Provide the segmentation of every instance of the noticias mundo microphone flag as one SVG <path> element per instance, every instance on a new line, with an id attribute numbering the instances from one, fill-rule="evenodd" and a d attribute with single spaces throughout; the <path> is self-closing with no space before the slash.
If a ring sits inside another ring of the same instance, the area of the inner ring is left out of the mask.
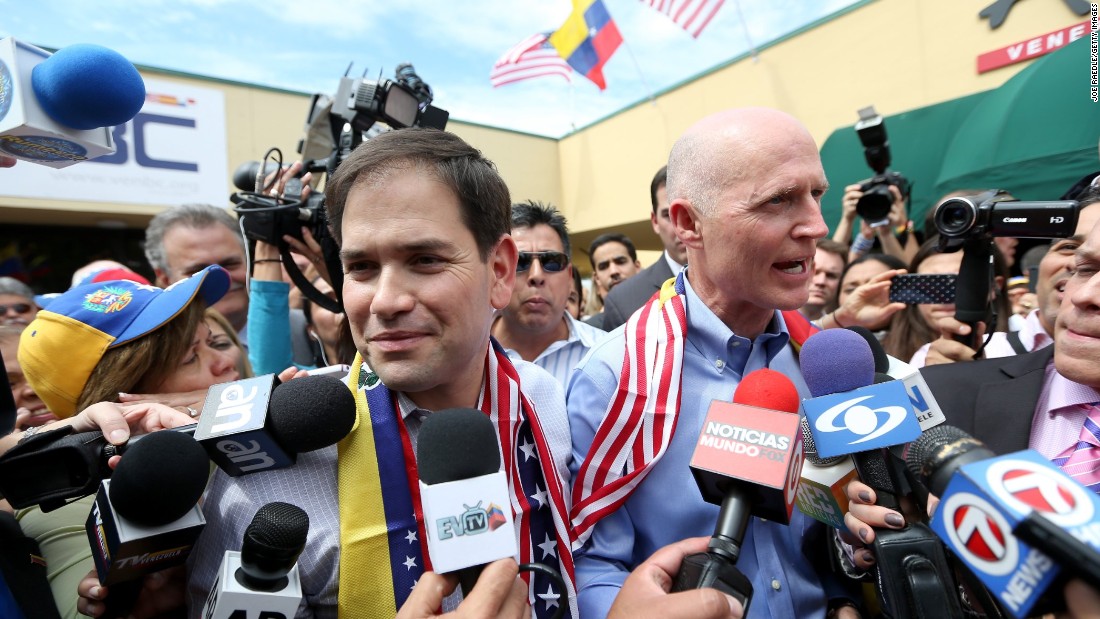
<path id="1" fill-rule="evenodd" d="M 550 43 L 574 70 L 588 78 L 602 90 L 607 87 L 601 69 L 622 42 L 622 37 L 615 23 L 610 16 L 601 0 L 573 0 L 573 10 L 563 25 L 550 36 Z"/>

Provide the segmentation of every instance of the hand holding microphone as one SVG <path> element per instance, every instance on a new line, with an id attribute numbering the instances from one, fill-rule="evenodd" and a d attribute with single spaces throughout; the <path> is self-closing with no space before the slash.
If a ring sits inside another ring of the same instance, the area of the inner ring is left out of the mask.
<path id="1" fill-rule="evenodd" d="M 398 611 L 397 619 L 424 619 L 443 617 L 455 619 L 493 617 L 504 619 L 517 619 L 530 617 L 530 608 L 527 601 L 527 585 L 518 577 L 518 566 L 514 559 L 500 559 L 485 566 L 474 587 L 453 612 L 441 615 L 436 612 L 441 606 L 444 598 L 454 592 L 459 582 L 456 575 L 427 572 L 421 576 L 409 597 Z"/>
<path id="2" fill-rule="evenodd" d="M 684 540 L 666 546 L 655 553 L 631 572 L 621 588 L 608 614 L 608 619 L 741 619 L 745 609 L 738 600 L 715 589 L 706 588 L 670 593 L 675 578 L 685 558 L 692 555 L 706 552 L 708 539 L 703 537 Z"/>

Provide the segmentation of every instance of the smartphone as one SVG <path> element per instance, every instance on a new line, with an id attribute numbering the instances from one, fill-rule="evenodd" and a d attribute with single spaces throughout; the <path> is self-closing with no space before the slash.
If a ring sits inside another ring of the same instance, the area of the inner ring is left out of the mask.
<path id="1" fill-rule="evenodd" d="M 955 302 L 957 276 L 953 274 L 904 274 L 896 276 L 892 279 L 889 294 L 889 301 L 910 304 L 951 304 Z"/>

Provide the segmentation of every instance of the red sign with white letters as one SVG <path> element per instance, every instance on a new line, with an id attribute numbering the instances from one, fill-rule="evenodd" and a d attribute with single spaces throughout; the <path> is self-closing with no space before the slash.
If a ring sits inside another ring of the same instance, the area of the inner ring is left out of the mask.
<path id="1" fill-rule="evenodd" d="M 995 50 L 981 54 L 977 59 L 977 70 L 979 74 L 1044 55 L 1067 45 L 1089 34 L 1089 22 L 1086 21 L 1023 41 Z"/>

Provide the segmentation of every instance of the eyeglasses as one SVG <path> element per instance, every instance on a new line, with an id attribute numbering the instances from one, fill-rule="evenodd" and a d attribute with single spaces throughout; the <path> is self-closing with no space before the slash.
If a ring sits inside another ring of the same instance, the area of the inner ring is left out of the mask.
<path id="1" fill-rule="evenodd" d="M 569 259 L 567 255 L 561 252 L 549 251 L 542 252 L 519 252 L 518 260 L 516 270 L 518 274 L 529 270 L 532 264 L 533 260 L 538 259 L 543 270 L 550 273 L 555 273 L 564 271 L 569 264 Z"/>
<path id="2" fill-rule="evenodd" d="M 24 303 L 16 303 L 18 304 L 4 305 L 0 305 L 0 315 L 8 313 L 9 310 L 19 314 L 29 313 L 33 309 L 32 305 Z"/>

